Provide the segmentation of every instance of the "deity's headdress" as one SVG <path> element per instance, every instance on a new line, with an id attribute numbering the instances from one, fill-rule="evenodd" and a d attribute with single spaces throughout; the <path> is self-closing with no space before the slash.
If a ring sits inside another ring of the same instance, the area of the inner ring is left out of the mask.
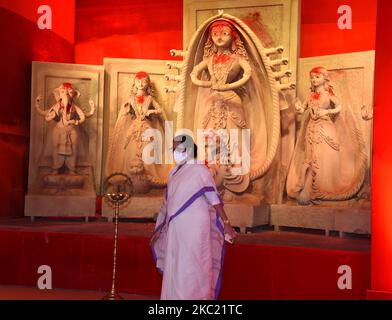
<path id="1" fill-rule="evenodd" d="M 72 89 L 72 93 L 71 97 L 76 100 L 80 97 L 81 94 L 79 90 L 75 89 L 72 84 L 68 82 L 65 82 L 61 84 L 61 85 L 54 89 L 53 93 L 56 101 L 59 101 L 60 99 L 60 89 L 63 88 L 68 91 L 70 89 Z"/>
<path id="2" fill-rule="evenodd" d="M 72 84 L 67 82 L 63 83 L 62 86 L 63 88 L 68 90 L 69 89 L 73 89 Z"/>
<path id="3" fill-rule="evenodd" d="M 312 69 L 311 68 L 310 74 L 321 74 L 323 75 L 326 82 L 325 84 L 325 88 L 328 90 L 331 95 L 334 95 L 333 88 L 333 87 L 330 83 L 330 79 L 329 74 L 326 68 L 321 66 L 319 66 Z M 314 91 L 313 85 L 311 88 L 312 91 Z"/>
<path id="4" fill-rule="evenodd" d="M 131 93 L 136 94 L 137 90 L 135 86 L 135 80 L 137 79 L 139 80 L 144 79 L 148 79 L 148 85 L 146 90 L 149 95 L 154 96 L 154 89 L 153 89 L 150 77 L 148 73 L 144 71 L 140 71 L 135 74 L 135 75 L 131 89 Z"/>
<path id="5" fill-rule="evenodd" d="M 310 72 L 310 74 L 314 73 L 315 74 L 322 74 L 327 81 L 330 81 L 328 72 L 326 68 L 321 66 L 313 68 Z"/>
<path id="6" fill-rule="evenodd" d="M 149 74 L 147 72 L 141 71 L 139 72 L 137 72 L 135 76 L 136 79 L 141 79 L 148 78 L 149 80 Z"/>
<path id="7" fill-rule="evenodd" d="M 210 25 L 209 30 L 209 34 L 211 35 L 213 29 L 216 28 L 221 28 L 226 27 L 230 28 L 232 32 L 234 37 L 238 37 L 238 34 L 235 29 L 233 25 L 233 24 L 226 20 L 217 20 Z"/>
<path id="8" fill-rule="evenodd" d="M 233 39 L 231 47 L 231 51 L 246 59 L 248 59 L 247 53 L 243 43 L 235 27 L 231 21 L 227 19 L 222 18 L 213 22 L 209 27 L 208 32 L 208 37 L 204 49 L 204 57 L 208 57 L 212 55 L 218 51 L 212 39 L 212 30 L 216 28 L 220 28 L 227 27 L 231 29 Z"/>

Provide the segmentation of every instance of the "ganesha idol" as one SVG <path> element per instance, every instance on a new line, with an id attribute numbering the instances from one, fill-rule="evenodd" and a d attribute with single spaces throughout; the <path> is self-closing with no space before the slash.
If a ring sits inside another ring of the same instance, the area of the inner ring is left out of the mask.
<path id="1" fill-rule="evenodd" d="M 128 99 L 123 104 L 118 114 L 116 123 L 112 134 L 110 138 L 106 162 L 105 173 L 106 177 L 110 177 L 113 173 L 122 173 L 130 177 L 133 185 L 133 191 L 137 194 L 146 194 L 154 187 L 163 187 L 166 183 L 170 167 L 162 163 L 161 155 L 157 154 L 153 154 L 153 160 L 149 161 L 145 161 L 144 154 L 148 149 L 148 145 L 154 142 L 161 143 L 154 140 L 164 136 L 164 120 L 166 117 L 163 109 L 156 100 L 152 82 L 148 73 L 141 71 L 134 76 Z M 160 137 L 153 134 L 149 136 L 149 133 L 159 132 Z M 111 181 L 109 182 L 114 185 L 122 181 Z"/>
<path id="2" fill-rule="evenodd" d="M 40 106 L 41 96 L 37 96 L 35 106 L 37 111 L 48 123 L 43 151 L 41 155 L 39 166 L 41 168 L 47 168 L 43 177 L 43 187 L 59 189 L 63 190 L 69 188 L 82 188 L 85 180 L 81 171 L 81 167 L 85 167 L 89 165 L 88 154 L 88 138 L 85 131 L 81 128 L 87 119 L 94 115 L 95 109 L 95 103 L 90 98 L 90 112 L 85 112 L 76 103 L 81 93 L 73 87 L 71 83 L 63 83 L 53 91 L 56 103 L 47 110 L 42 110 Z"/>
<path id="3" fill-rule="evenodd" d="M 218 16 L 212 17 L 201 25 L 191 40 L 184 58 L 175 109 L 177 110 L 177 129 L 186 128 L 192 130 L 203 150 L 209 166 L 217 184 L 227 202 L 255 192 L 256 181 L 264 177 L 273 163 L 277 152 L 280 136 L 280 117 L 279 94 L 282 87 L 277 79 L 290 75 L 280 71 L 280 76 L 272 66 L 280 64 L 270 59 L 268 53 L 279 53 L 273 49 L 265 49 L 253 31 L 242 20 L 222 12 Z M 209 154 L 217 155 L 214 159 L 209 159 Z M 216 143 L 210 143 L 210 139 L 215 139 Z M 260 200 L 260 193 L 256 196 Z M 293 86 L 290 82 L 287 87 Z"/>

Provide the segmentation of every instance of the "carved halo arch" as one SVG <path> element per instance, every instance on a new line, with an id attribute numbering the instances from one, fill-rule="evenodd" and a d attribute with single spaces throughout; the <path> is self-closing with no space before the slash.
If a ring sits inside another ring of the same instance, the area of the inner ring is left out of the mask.
<path id="1" fill-rule="evenodd" d="M 265 112 L 265 120 L 267 137 L 266 141 L 265 154 L 261 163 L 252 164 L 251 158 L 250 179 L 253 180 L 260 178 L 267 172 L 275 157 L 278 147 L 280 139 L 280 93 L 282 86 L 276 75 L 274 68 L 276 62 L 268 57 L 272 50 L 264 48 L 257 36 L 243 21 L 229 14 L 225 14 L 221 11 L 218 15 L 212 17 L 204 22 L 195 33 L 190 41 L 187 51 L 183 54 L 184 58 L 182 65 L 181 73 L 174 110 L 177 114 L 176 129 L 190 129 L 196 134 L 194 126 L 195 109 L 195 98 L 198 88 L 190 81 L 190 74 L 195 64 L 199 63 L 203 58 L 203 48 L 200 48 L 200 43 L 204 43 L 210 25 L 216 20 L 226 20 L 232 23 L 243 41 L 248 53 L 254 58 L 256 58 L 256 65 L 260 67 L 261 77 L 266 81 L 262 88 L 266 88 L 263 101 L 266 106 L 256 106 Z"/>

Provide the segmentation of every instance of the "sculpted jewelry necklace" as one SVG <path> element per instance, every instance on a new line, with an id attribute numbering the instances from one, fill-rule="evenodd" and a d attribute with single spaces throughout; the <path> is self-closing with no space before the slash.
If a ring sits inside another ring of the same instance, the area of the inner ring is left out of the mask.
<path id="1" fill-rule="evenodd" d="M 213 56 L 212 67 L 212 72 L 215 79 L 217 83 L 221 84 L 225 84 L 228 75 L 234 60 L 232 56 L 228 54 L 223 53 L 223 54 Z"/>

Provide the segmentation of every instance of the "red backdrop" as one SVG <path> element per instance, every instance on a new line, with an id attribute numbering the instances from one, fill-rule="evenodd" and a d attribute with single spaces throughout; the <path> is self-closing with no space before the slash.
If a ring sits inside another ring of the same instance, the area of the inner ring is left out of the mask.
<path id="1" fill-rule="evenodd" d="M 183 8 L 182 4 L 183 0 L 152 0 L 148 1 L 138 0 L 133 1 L 121 0 L 76 0 L 76 8 L 75 61 L 79 63 L 102 64 L 104 57 L 133 58 L 160 59 L 169 59 L 168 51 L 173 48 L 182 49 Z M 343 1 L 337 0 L 302 0 L 301 13 L 301 37 L 300 56 L 305 57 L 370 50 L 374 50 L 375 44 L 377 0 L 348 0 L 343 3 L 351 6 L 353 13 L 353 29 L 343 31 L 337 28 L 338 15 L 337 10 Z"/>
<path id="2" fill-rule="evenodd" d="M 76 0 L 76 8 L 73 0 L 62 1 L 58 0 L 0 0 L 0 38 L 3 48 L 0 52 L 2 99 L 0 117 L 0 168 L 2 176 L 0 180 L 0 216 L 11 215 L 23 215 L 23 195 L 26 190 L 28 137 L 30 113 L 30 92 L 31 64 L 32 60 L 101 64 L 104 57 L 166 59 L 170 48 L 181 48 L 182 40 L 182 0 L 151 0 L 147 1 L 135 0 Z M 389 28 L 390 20 L 392 16 L 390 0 L 379 0 L 376 71 L 375 115 L 373 182 L 373 214 L 372 289 L 383 291 L 392 291 L 392 277 L 389 272 L 392 267 L 392 233 L 390 233 L 392 204 L 389 200 L 389 178 L 392 174 L 390 163 L 392 159 L 392 146 L 382 142 L 388 135 L 389 121 L 391 115 L 388 91 L 389 80 L 387 76 L 392 67 L 389 57 L 391 46 Z M 377 0 L 302 0 L 300 47 L 301 57 L 334 54 L 375 49 L 375 36 Z M 337 7 L 343 3 L 351 6 L 353 10 L 353 29 L 342 31 L 337 28 Z M 38 30 L 36 23 L 38 17 L 37 9 L 40 4 L 50 5 L 53 10 L 53 30 Z"/>
<path id="3" fill-rule="evenodd" d="M 182 0 L 151 0 L 147 1 L 143 0 L 77 0 L 76 5 L 75 59 L 76 63 L 103 64 L 103 57 L 157 59 L 167 59 L 169 50 L 182 47 Z"/>
<path id="4" fill-rule="evenodd" d="M 0 38 L 5 49 L 0 51 L 0 62 L 2 73 L 0 83 L 4 91 L 0 116 L 0 168 L 4 174 L 0 182 L 0 216 L 9 215 L 23 215 L 23 194 L 26 190 L 29 121 L 30 117 L 30 92 L 31 64 L 32 60 L 102 64 L 104 57 L 162 59 L 169 58 L 168 51 L 172 48 L 182 48 L 182 0 L 75 0 L 64 1 L 56 0 L 34 0 L 30 1 L 18 0 L 0 0 Z M 369 50 L 375 49 L 376 0 L 348 0 L 343 3 L 353 7 L 353 29 L 342 31 L 337 28 L 337 7 L 342 4 L 340 0 L 302 0 L 301 13 L 301 57 Z M 36 24 L 38 18 L 37 9 L 40 4 L 51 5 L 53 14 L 53 30 L 39 30 Z"/>
<path id="5" fill-rule="evenodd" d="M 375 50 L 375 44 L 376 30 L 377 0 L 371 0 L 302 0 L 301 27 L 301 37 L 300 41 L 301 53 L 301 57 L 315 56 L 346 53 L 360 51 Z M 351 30 L 340 30 L 337 25 L 337 20 L 340 15 L 337 13 L 339 6 L 344 5 L 348 5 L 352 8 L 353 26 Z"/>
<path id="6" fill-rule="evenodd" d="M 45 61 L 73 62 L 74 46 L 74 1 L 38 0 L 0 0 L 0 40 L 2 44 L 2 50 L 0 50 L 0 60 L 1 70 L 0 85 L 2 89 L 2 99 L 0 117 L 0 170 L 1 174 L 0 185 L 0 216 L 23 215 L 24 199 L 27 183 L 28 149 L 30 109 L 31 65 L 32 60 Z M 53 30 L 40 30 L 37 25 L 38 15 L 37 10 L 40 4 L 50 5 L 53 13 Z"/>
<path id="7" fill-rule="evenodd" d="M 388 71 L 392 71 L 392 62 L 390 55 L 392 51 L 391 31 L 392 4 L 390 0 L 379 0 L 376 54 L 375 89 L 374 114 L 374 129 L 372 191 L 372 266 L 372 290 L 376 291 L 369 297 L 388 297 L 392 300 L 392 234 L 391 230 L 392 224 L 392 212 L 391 189 L 389 184 L 392 179 L 392 144 L 389 144 L 390 122 L 392 118 L 391 101 L 388 92 L 390 91 L 389 84 L 390 80 Z"/>

